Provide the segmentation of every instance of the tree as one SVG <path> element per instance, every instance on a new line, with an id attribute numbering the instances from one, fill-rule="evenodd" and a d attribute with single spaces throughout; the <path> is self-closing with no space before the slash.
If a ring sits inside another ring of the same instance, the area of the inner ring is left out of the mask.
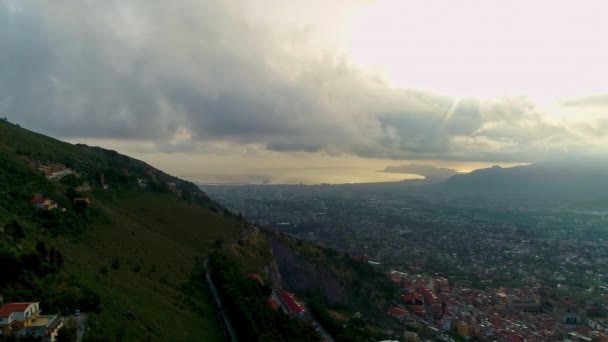
<path id="1" fill-rule="evenodd" d="M 48 252 L 47 249 L 46 245 L 43 241 L 39 240 L 36 245 L 36 250 L 39 254 L 41 257 L 46 258 Z"/>
<path id="2" fill-rule="evenodd" d="M 61 183 L 65 185 L 65 186 L 69 188 L 68 191 L 79 186 L 81 184 L 81 180 L 73 174 L 65 176 L 61 179 Z M 72 199 L 73 197 L 69 198 Z"/>
<path id="3" fill-rule="evenodd" d="M 224 243 L 224 240 L 222 238 L 218 238 L 216 239 L 215 239 L 212 245 L 212 248 L 216 249 L 220 249 Z"/>
<path id="4" fill-rule="evenodd" d="M 75 187 L 70 187 L 66 190 L 65 194 L 66 196 L 69 200 L 73 200 L 75 197 L 79 197 L 81 195 L 76 191 Z"/>
<path id="5" fill-rule="evenodd" d="M 0 254 L 0 267 L 3 271 L 0 274 L 0 286 L 1 286 L 15 282 L 21 273 L 22 269 L 21 262 L 13 255 L 6 251 L 2 251 Z"/>
<path id="6" fill-rule="evenodd" d="M 56 251 L 54 247 L 51 247 L 49 254 L 49 262 L 51 265 L 55 265 L 56 257 Z"/>
<path id="7" fill-rule="evenodd" d="M 112 269 L 117 270 L 120 268 L 120 261 L 118 257 L 114 257 L 111 264 Z"/>
<path id="8" fill-rule="evenodd" d="M 62 268 L 64 264 L 64 259 L 62 253 L 59 251 L 57 251 L 56 254 L 56 263 L 59 268 Z"/>
<path id="9" fill-rule="evenodd" d="M 66 324 L 59 329 L 56 340 L 58 342 L 71 342 L 75 341 L 77 336 L 76 329 L 75 327 L 69 324 Z"/>
<path id="10" fill-rule="evenodd" d="M 6 225 L 5 226 L 5 231 L 11 236 L 12 236 L 13 240 L 17 241 L 26 237 L 24 230 L 20 223 L 14 220 Z"/>
<path id="11" fill-rule="evenodd" d="M 45 274 L 48 266 L 44 262 L 39 254 L 33 252 L 26 254 L 20 256 L 20 260 L 25 270 L 27 270 L 34 273 L 34 274 L 41 275 Z"/>

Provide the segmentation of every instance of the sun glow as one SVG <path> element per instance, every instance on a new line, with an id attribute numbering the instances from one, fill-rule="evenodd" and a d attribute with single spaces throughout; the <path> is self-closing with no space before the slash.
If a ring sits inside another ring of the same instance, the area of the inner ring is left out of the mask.
<path id="1" fill-rule="evenodd" d="M 606 92 L 605 80 L 608 76 L 608 68 L 603 67 L 608 55 L 608 49 L 594 38 L 608 35 L 608 23 L 602 16 L 608 9 L 608 4 L 599 1 L 585 2 L 584 6 L 552 1 L 415 1 L 388 0 L 372 2 L 352 18 L 346 44 L 347 53 L 355 63 L 382 74 L 395 87 L 424 89 L 462 97 L 526 96 L 539 103 L 549 103 L 565 97 Z"/>

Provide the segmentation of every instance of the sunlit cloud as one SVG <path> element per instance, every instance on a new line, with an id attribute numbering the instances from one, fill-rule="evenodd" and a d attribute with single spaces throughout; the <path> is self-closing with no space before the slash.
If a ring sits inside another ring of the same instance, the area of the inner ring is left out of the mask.
<path id="1" fill-rule="evenodd" d="M 38 131 L 77 141 L 101 141 L 120 149 L 151 155 L 184 153 L 207 160 L 224 153 L 232 158 L 245 155 L 263 162 L 264 154 L 334 159 L 355 157 L 364 160 L 385 160 L 385 165 L 397 165 L 387 159 L 493 163 L 524 163 L 573 154 L 601 151 L 606 145 L 604 111 L 607 50 L 596 39 L 608 35 L 602 2 L 577 5 L 551 4 L 551 13 L 546 12 L 548 2 L 531 3 L 518 1 L 491 5 L 483 1 L 372 1 L 342 0 L 334 2 L 313 1 L 287 5 L 280 1 L 118 1 L 86 2 L 71 0 L 60 2 L 0 1 L 0 86 L 0 109 L 11 120 Z"/>

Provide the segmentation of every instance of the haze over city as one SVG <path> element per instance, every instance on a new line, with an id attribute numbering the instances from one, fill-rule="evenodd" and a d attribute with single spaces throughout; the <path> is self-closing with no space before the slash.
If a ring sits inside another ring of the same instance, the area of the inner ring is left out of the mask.
<path id="1" fill-rule="evenodd" d="M 600 1 L 369 1 L 352 0 L 289 2 L 276 0 L 256 1 L 64 1 L 58 2 L 1 0 L 0 11 L 0 109 L 13 122 L 68 141 L 97 145 L 133 155 L 169 172 L 200 183 L 336 183 L 393 180 L 418 177 L 410 174 L 381 173 L 387 167 L 413 163 L 447 167 L 463 172 L 496 164 L 508 166 L 579 155 L 601 155 L 606 148 L 608 93 L 606 88 L 608 51 L 602 43 L 608 32 L 605 15 L 608 5 Z"/>

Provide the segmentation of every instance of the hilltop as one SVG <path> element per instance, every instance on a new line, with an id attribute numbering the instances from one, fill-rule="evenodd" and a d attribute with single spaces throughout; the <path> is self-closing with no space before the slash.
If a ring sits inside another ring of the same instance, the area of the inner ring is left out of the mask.
<path id="1" fill-rule="evenodd" d="M 214 310 L 210 303 L 199 263 L 226 242 L 236 240 L 245 228 L 243 221 L 212 200 L 194 184 L 167 174 L 143 162 L 110 150 L 84 145 L 73 145 L 27 130 L 2 119 L 0 123 L 0 267 L 5 270 L 0 277 L 0 292 L 5 302 L 24 301 L 39 301 L 43 312 L 69 314 L 78 308 L 88 316 L 85 340 L 218 340 L 222 338 Z"/>

